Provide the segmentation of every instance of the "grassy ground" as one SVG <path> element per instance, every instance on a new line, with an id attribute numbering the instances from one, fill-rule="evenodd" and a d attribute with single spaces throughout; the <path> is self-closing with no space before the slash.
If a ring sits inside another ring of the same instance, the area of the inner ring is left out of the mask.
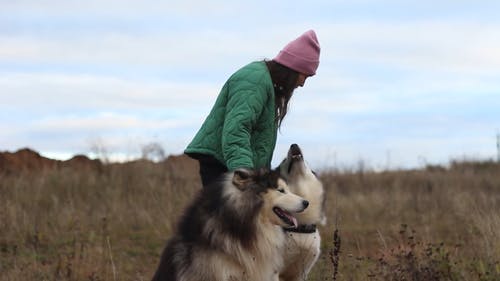
<path id="1" fill-rule="evenodd" d="M 328 224 L 321 228 L 323 253 L 308 280 L 500 280 L 500 166 L 493 163 L 473 163 L 451 163 L 450 168 L 430 167 L 422 170 L 381 172 L 324 170 L 320 174 L 327 190 Z M 38 172 L 34 171 L 15 174 L 0 174 L 0 280 L 150 280 L 159 260 L 159 255 L 181 212 L 194 193 L 201 188 L 197 177 L 189 171 L 178 171 L 172 165 L 136 162 L 125 165 L 107 165 L 98 170 L 66 167 Z M 333 236 L 335 229 L 340 239 L 340 253 L 338 242 L 335 248 Z"/>

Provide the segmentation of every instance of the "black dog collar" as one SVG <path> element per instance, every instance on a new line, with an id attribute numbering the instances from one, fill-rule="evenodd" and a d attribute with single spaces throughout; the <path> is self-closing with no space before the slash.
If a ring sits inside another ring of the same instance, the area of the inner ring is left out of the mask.
<path id="1" fill-rule="evenodd" d="M 307 233 L 312 233 L 316 232 L 317 229 L 316 224 L 302 224 L 304 225 L 300 225 L 296 228 L 285 228 L 283 229 L 287 232 L 304 233 L 309 234 Z"/>

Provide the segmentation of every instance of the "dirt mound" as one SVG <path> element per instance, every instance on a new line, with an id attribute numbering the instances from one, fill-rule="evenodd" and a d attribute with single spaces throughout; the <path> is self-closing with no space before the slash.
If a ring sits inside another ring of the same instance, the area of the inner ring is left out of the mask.
<path id="1" fill-rule="evenodd" d="M 186 178 L 197 179 L 199 178 L 199 165 L 198 161 L 184 154 L 180 155 L 170 155 L 162 162 L 165 167 L 170 171 L 173 176 L 177 175 L 182 176 Z"/>
<path id="2" fill-rule="evenodd" d="M 120 164 L 116 163 L 104 164 L 98 159 L 91 159 L 84 155 L 76 155 L 70 159 L 65 161 L 56 160 L 44 157 L 34 150 L 28 148 L 24 148 L 14 152 L 0 152 L 0 174 L 17 174 L 25 172 L 38 171 L 45 171 L 55 169 L 67 168 L 86 171 L 103 171 L 105 166 L 126 166 L 142 164 L 143 165 L 162 166 L 169 170 L 174 175 L 193 177 L 198 176 L 198 162 L 185 155 L 171 155 L 161 162 L 157 163 L 147 160 L 141 159 Z"/>
<path id="3" fill-rule="evenodd" d="M 40 171 L 57 168 L 59 161 L 50 159 L 42 156 L 39 153 L 28 148 L 23 148 L 13 153 L 7 152 L 0 153 L 0 172 L 7 173 L 14 173 L 26 171 L 38 170 Z"/>
<path id="4" fill-rule="evenodd" d="M 171 155 L 167 157 L 165 161 L 164 160 L 165 165 L 170 165 L 173 170 L 173 172 L 178 172 L 193 171 L 197 173 L 199 168 L 198 163 L 198 161 L 193 159 L 186 155 L 182 154 L 183 155 Z"/>
<path id="5" fill-rule="evenodd" d="M 14 152 L 0 152 L 0 173 L 9 174 L 15 174 L 34 171 L 45 171 L 53 169 L 65 168 L 82 169 L 87 169 L 102 170 L 102 163 L 98 160 L 92 160 L 84 155 L 77 155 L 66 161 L 55 160 L 42 156 L 37 152 L 28 148 L 24 148 Z"/>
<path id="6" fill-rule="evenodd" d="M 103 165 L 101 161 L 97 159 L 93 159 L 93 160 L 84 155 L 76 155 L 70 159 L 66 161 L 62 161 L 60 166 L 62 167 L 66 167 L 75 169 L 86 170 L 91 170 L 102 171 Z"/>

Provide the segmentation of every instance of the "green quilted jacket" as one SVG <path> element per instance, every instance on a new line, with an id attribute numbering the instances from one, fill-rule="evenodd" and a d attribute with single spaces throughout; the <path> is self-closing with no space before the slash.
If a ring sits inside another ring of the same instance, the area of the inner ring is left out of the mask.
<path id="1" fill-rule="evenodd" d="M 211 111 L 192 141 L 185 150 L 186 154 L 190 155 L 199 153 L 213 156 L 227 167 L 230 171 L 239 168 L 258 168 L 265 167 L 269 168 L 276 142 L 277 134 L 277 127 L 275 123 L 275 105 L 273 84 L 265 62 L 259 61 L 250 63 L 234 73 L 224 85 Z"/>

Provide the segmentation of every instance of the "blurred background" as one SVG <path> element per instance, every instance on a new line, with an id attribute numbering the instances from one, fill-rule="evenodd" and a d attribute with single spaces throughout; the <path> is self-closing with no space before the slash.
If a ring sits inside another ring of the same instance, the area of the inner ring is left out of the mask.
<path id="1" fill-rule="evenodd" d="M 394 0 L 262 1 L 166 1 L 98 0 L 80 1 L 68 0 L 12 1 L 0 0 L 0 150 L 10 152 L 27 146 L 47 157 L 65 160 L 78 153 L 98 158 L 103 152 L 111 160 L 122 161 L 140 158 L 144 145 L 160 146 L 166 155 L 180 154 L 196 132 L 211 108 L 222 85 L 233 72 L 251 61 L 273 58 L 284 45 L 309 29 L 316 30 L 322 49 L 318 73 L 296 91 L 291 103 L 291 108 L 280 133 L 273 163 L 279 163 L 291 143 L 301 144 L 312 167 L 350 167 L 362 165 L 375 169 L 416 168 L 431 164 L 447 164 L 451 159 L 488 160 L 497 158 L 496 138 L 500 131 L 500 25 L 498 1 L 398 1 Z"/>
<path id="2" fill-rule="evenodd" d="M 322 48 L 318 73 L 296 91 L 279 135 L 273 165 L 281 160 L 291 143 L 299 143 L 310 166 L 316 170 L 325 187 L 327 224 L 320 227 L 322 253 L 307 280 L 410 280 L 499 281 L 500 277 L 500 39 L 500 1 L 430 0 L 221 1 L 43 0 L 0 0 L 0 273 L 0 280 L 151 280 L 166 240 L 170 237 L 183 210 L 201 188 L 197 162 L 181 154 L 206 117 L 226 79 L 239 68 L 255 60 L 271 59 L 289 42 L 311 28 L 316 31 Z"/>

